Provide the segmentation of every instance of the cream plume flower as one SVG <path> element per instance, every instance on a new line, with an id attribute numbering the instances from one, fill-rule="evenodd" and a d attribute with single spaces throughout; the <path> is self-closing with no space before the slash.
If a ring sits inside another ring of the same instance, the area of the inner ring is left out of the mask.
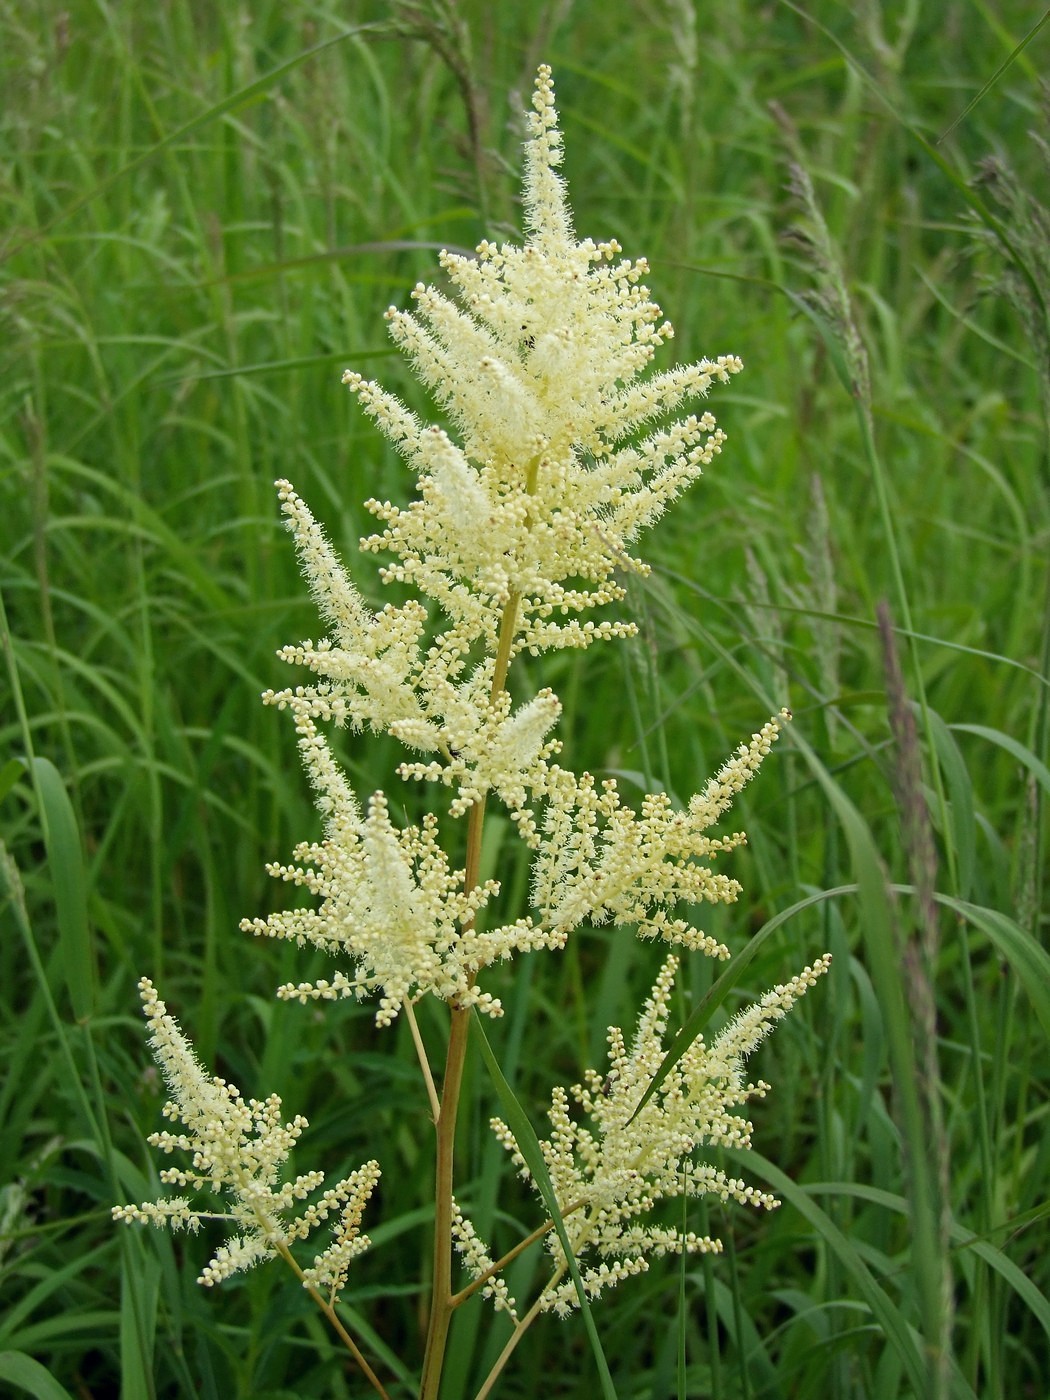
<path id="1" fill-rule="evenodd" d="M 319 895 L 322 906 L 243 922 L 242 928 L 349 955 L 357 965 L 321 982 L 287 984 L 279 995 L 302 999 L 379 993 L 381 1025 L 422 994 L 496 1013 L 500 1007 L 476 987 L 477 974 L 495 959 L 530 948 L 559 946 L 585 920 L 635 926 L 639 933 L 725 957 L 725 948 L 672 913 L 679 901 L 731 901 L 740 887 L 709 864 L 745 838 L 706 834 L 775 741 L 779 721 L 771 720 L 682 813 L 662 793 L 649 796 L 637 814 L 623 803 L 615 785 L 577 777 L 553 763 L 560 702 L 547 688 L 515 703 L 505 681 L 514 656 L 631 634 L 632 623 L 582 615 L 624 597 L 617 573 L 647 568 L 628 548 L 720 450 L 724 438 L 708 412 L 665 421 L 684 400 L 704 395 L 742 367 L 732 354 L 645 377 L 655 352 L 674 334 L 642 281 L 647 264 L 622 259 L 616 242 L 577 241 L 560 166 L 562 155 L 550 71 L 540 67 L 525 151 L 524 246 L 480 244 L 474 258 L 442 253 L 440 262 L 454 296 L 421 284 L 413 291 L 414 311 L 389 310 L 390 333 L 446 414 L 450 430 L 424 422 L 385 389 L 348 370 L 343 380 L 416 475 L 419 494 L 408 506 L 368 501 L 383 528 L 361 544 L 392 556 L 380 578 L 414 586 L 424 599 L 372 611 L 355 588 L 319 525 L 289 483 L 278 482 L 279 497 L 306 578 L 330 633 L 278 653 L 311 673 L 310 683 L 266 693 L 264 700 L 291 712 L 326 827 L 324 841 L 300 845 L 290 865 L 271 863 L 270 873 Z M 398 776 L 450 787 L 449 815 L 459 817 L 498 796 L 534 853 L 534 916 L 482 933 L 474 925 L 496 884 L 469 889 L 439 848 L 433 823 L 397 831 L 384 793 L 373 794 L 363 815 L 317 723 L 386 732 L 425 757 L 403 761 Z"/>
<path id="2" fill-rule="evenodd" d="M 754 775 L 790 715 L 785 709 L 744 743 L 682 812 L 674 810 L 666 793 L 646 796 L 639 815 L 622 805 L 616 782 L 608 779 L 597 788 L 589 773 L 579 779 L 562 769 L 551 769 L 546 781 L 546 804 L 533 874 L 533 901 L 544 920 L 563 936 L 585 920 L 637 925 L 639 935 L 678 943 L 719 958 L 728 958 L 728 949 L 666 912 L 679 902 L 734 903 L 741 889 L 737 881 L 712 871 L 707 862 L 745 842 L 741 831 L 725 837 L 708 837 L 707 830 L 730 806 L 733 799 Z"/>
<path id="3" fill-rule="evenodd" d="M 208 1287 L 305 1239 L 318 1224 L 337 1216 L 334 1244 L 318 1255 L 307 1277 L 328 1289 L 332 1297 L 344 1283 L 350 1260 L 368 1248 L 368 1238 L 359 1234 L 360 1217 L 381 1173 L 376 1162 L 370 1161 L 309 1204 L 301 1204 L 324 1185 L 324 1174 L 313 1170 L 280 1185 L 281 1168 L 308 1123 L 303 1115 L 281 1124 L 281 1099 L 275 1094 L 264 1101 L 244 1100 L 235 1085 L 206 1074 L 193 1048 L 147 977 L 138 982 L 151 1046 L 172 1097 L 163 1108 L 164 1118 L 184 1124 L 185 1133 L 155 1132 L 146 1141 L 167 1155 L 179 1149 L 191 1155 L 189 1168 L 170 1167 L 160 1171 L 161 1182 L 178 1187 L 227 1194 L 230 1203 L 225 1211 L 194 1208 L 186 1196 L 169 1196 L 154 1202 L 112 1208 L 113 1219 L 197 1231 L 207 1221 L 219 1221 L 238 1232 L 230 1243 L 220 1247 L 198 1277 L 197 1282 Z"/>
<path id="4" fill-rule="evenodd" d="M 751 1147 L 751 1124 L 735 1112 L 751 1098 L 763 1096 L 769 1085 L 744 1079 L 744 1062 L 775 1024 L 831 965 L 828 954 L 733 1018 L 708 1046 L 701 1037 L 693 1042 L 636 1117 L 637 1107 L 664 1059 L 669 1002 L 679 960 L 671 954 L 665 962 L 645 1006 L 630 1051 L 619 1028 L 610 1028 L 608 1074 L 588 1069 L 584 1085 L 554 1089 L 549 1115 L 553 1131 L 540 1145 L 575 1257 L 582 1262 L 589 1253 L 599 1261 L 580 1271 L 586 1291 L 592 1296 L 623 1278 L 646 1270 L 648 1254 L 719 1251 L 721 1243 L 708 1237 L 640 1222 L 662 1198 L 709 1195 L 772 1209 L 778 1201 L 696 1157 L 707 1146 Z M 551 1231 L 546 1244 L 554 1260 L 554 1274 L 543 1295 L 542 1308 L 564 1314 L 579 1303 L 573 1282 L 564 1280 L 567 1267 L 560 1237 Z M 495 1118 L 491 1125 L 527 1181 L 532 1176 L 507 1125 Z M 595 1124 L 593 1132 L 570 1114 L 570 1097 Z"/>
<path id="5" fill-rule="evenodd" d="M 423 424 L 392 395 L 348 370 L 343 380 L 418 475 L 421 498 L 406 508 L 370 501 L 368 505 L 387 528 L 366 543 L 393 552 L 400 561 L 383 576 L 411 581 L 474 635 L 491 635 L 511 600 L 521 610 L 515 650 L 577 645 L 631 629 L 623 623 L 580 624 L 573 615 L 624 596 L 613 572 L 642 565 L 625 548 L 716 455 L 725 439 L 710 414 L 691 415 L 627 445 L 638 429 L 743 368 L 735 355 L 700 361 L 636 383 L 672 330 L 641 281 L 648 265 L 619 259 L 619 244 L 575 240 L 564 181 L 557 171 L 563 157 L 549 69 L 539 68 L 526 147 L 523 203 L 528 236 L 523 247 L 482 242 L 473 258 L 443 252 L 440 261 L 460 304 L 422 283 L 414 289 L 415 312 L 388 311 L 391 333 L 462 437 L 458 446 L 442 430 Z"/>
<path id="6" fill-rule="evenodd" d="M 626 548 L 719 451 L 724 438 L 709 414 L 690 415 L 639 438 L 639 429 L 738 372 L 742 363 L 730 354 L 640 379 L 657 349 L 674 334 L 641 281 L 647 264 L 619 259 L 618 244 L 576 240 L 560 166 L 561 145 L 549 68 L 539 69 L 525 153 L 524 208 L 528 235 L 524 246 L 480 244 L 474 257 L 442 253 L 440 262 L 458 300 L 420 283 L 413 293 L 416 311 L 388 311 L 391 333 L 462 439 L 420 419 L 380 386 L 348 370 L 343 380 L 418 477 L 419 497 L 405 508 L 374 500 L 366 503 L 385 528 L 362 545 L 394 555 L 380 577 L 412 584 L 444 613 L 443 630 L 428 643 L 420 603 L 371 611 L 354 588 L 316 522 L 287 481 L 277 487 L 310 589 L 333 633 L 326 641 L 285 648 L 281 656 L 316 672 L 318 684 L 266 696 L 271 701 L 305 700 L 316 718 L 386 730 L 413 747 L 449 754 L 466 705 L 480 725 L 490 721 L 467 659 L 478 647 L 492 657 L 510 615 L 512 655 L 630 634 L 633 624 L 613 620 L 581 621 L 578 614 L 623 597 L 616 571 L 646 568 Z"/>
<path id="7" fill-rule="evenodd" d="M 452 869 L 438 838 L 436 818 L 428 814 L 420 827 L 395 828 L 384 793 L 374 793 L 363 816 L 351 788 L 306 709 L 295 709 L 300 749 L 318 795 L 317 804 L 327 819 L 324 841 L 301 844 L 294 852 L 295 865 L 268 865 L 270 875 L 309 890 L 322 901 L 320 909 L 298 909 L 270 914 L 267 919 L 242 920 L 243 931 L 310 944 L 334 955 L 349 954 L 358 964 L 352 978 L 338 971 L 332 980 L 284 984 L 277 993 L 284 1000 L 323 1000 L 380 993 L 376 1024 L 388 1025 L 406 1001 L 428 992 L 460 1006 L 472 1005 L 489 1015 L 501 1015 L 500 1002 L 475 987 L 475 975 L 481 968 L 516 951 L 551 945 L 555 938 L 526 919 L 483 932 L 474 928 L 477 913 L 500 888 L 494 880 L 464 890 L 464 871 Z"/>

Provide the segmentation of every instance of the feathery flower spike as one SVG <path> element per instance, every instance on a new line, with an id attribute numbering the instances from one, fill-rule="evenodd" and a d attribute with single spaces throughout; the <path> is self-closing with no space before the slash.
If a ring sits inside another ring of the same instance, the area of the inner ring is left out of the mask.
<path id="1" fill-rule="evenodd" d="M 677 901 L 735 899 L 737 884 L 705 863 L 744 839 L 702 834 L 729 803 L 711 797 L 679 814 L 662 794 L 648 799 L 638 817 L 622 804 L 614 784 L 595 785 L 553 765 L 560 701 L 546 688 L 515 707 L 504 684 L 513 657 L 632 634 L 632 623 L 582 615 L 625 596 L 616 574 L 647 568 L 628 548 L 720 450 L 724 438 L 708 412 L 665 421 L 685 399 L 700 397 L 743 367 L 732 354 L 646 376 L 654 354 L 674 334 L 643 282 L 646 262 L 623 259 L 616 241 L 577 240 L 560 167 L 562 151 L 549 67 L 543 66 L 536 82 L 525 152 L 523 246 L 480 243 L 474 258 L 442 252 L 440 263 L 454 296 L 421 284 L 413 291 L 414 309 L 388 311 L 390 333 L 445 412 L 450 430 L 424 422 L 382 387 L 348 370 L 343 380 L 417 476 L 418 497 L 405 507 L 368 501 L 382 528 L 361 545 L 393 556 L 380 578 L 416 586 L 423 599 L 372 610 L 355 588 L 320 527 L 288 481 L 276 483 L 305 577 L 330 633 L 277 653 L 311 673 L 309 683 L 265 694 L 264 701 L 291 712 L 326 829 L 324 842 L 299 846 L 292 865 L 270 864 L 271 873 L 320 895 L 321 910 L 295 910 L 243 922 L 244 929 L 350 955 L 357 967 L 320 982 L 287 984 L 279 995 L 302 999 L 379 993 L 379 1024 L 391 1022 L 405 1002 L 425 993 L 497 1014 L 500 1006 L 475 988 L 478 972 L 495 959 L 537 947 L 558 947 L 584 919 L 637 925 L 639 933 L 725 956 L 725 949 L 668 912 Z M 401 763 L 401 778 L 438 782 L 453 790 L 449 811 L 456 818 L 497 795 L 537 855 L 532 880 L 539 916 L 479 934 L 474 919 L 498 886 L 464 890 L 461 871 L 451 871 L 431 828 L 396 830 L 385 794 L 374 793 L 363 813 L 316 723 L 386 732 L 423 757 Z M 773 719 L 744 751 L 743 777 L 727 766 L 719 790 L 732 795 L 752 773 L 779 730 Z"/>
<path id="2" fill-rule="evenodd" d="M 146 1140 L 167 1155 L 178 1149 L 191 1155 L 191 1166 L 162 1169 L 160 1179 L 166 1185 L 228 1195 L 227 1210 L 195 1208 L 187 1196 L 168 1196 L 154 1202 L 113 1207 L 113 1219 L 198 1232 L 203 1222 L 221 1221 L 237 1233 L 231 1242 L 219 1248 L 196 1281 L 208 1287 L 290 1247 L 332 1216 L 337 1218 L 334 1243 L 317 1257 L 305 1278 L 334 1297 L 345 1281 L 350 1260 L 368 1248 L 369 1239 L 358 1232 L 361 1216 L 381 1173 L 376 1161 L 370 1161 L 309 1204 L 299 1206 L 324 1185 L 324 1174 L 313 1170 L 280 1185 L 281 1168 L 308 1122 L 302 1115 L 282 1125 L 280 1097 L 272 1095 L 264 1101 L 244 1100 L 235 1085 L 206 1074 L 193 1048 L 147 977 L 138 982 L 151 1046 L 172 1098 L 163 1106 L 164 1118 L 184 1124 L 185 1133 L 155 1132 Z"/>
<path id="3" fill-rule="evenodd" d="M 609 1071 L 587 1070 L 584 1084 L 554 1090 L 549 1114 L 553 1133 L 540 1144 L 575 1258 L 598 1257 L 580 1272 L 590 1297 L 630 1275 L 647 1270 L 647 1254 L 720 1251 L 717 1239 L 640 1222 L 662 1198 L 708 1195 L 771 1209 L 777 1200 L 695 1157 L 706 1146 L 751 1147 L 751 1124 L 735 1112 L 751 1098 L 763 1096 L 769 1085 L 744 1079 L 744 1060 L 831 963 L 828 954 L 733 1018 L 708 1046 L 701 1037 L 692 1043 L 639 1114 L 634 1112 L 664 1058 L 669 1002 L 679 960 L 672 954 L 665 962 L 645 1006 L 630 1051 L 619 1028 L 609 1028 Z M 543 1295 L 542 1308 L 563 1315 L 579 1304 L 573 1283 L 564 1281 L 567 1266 L 560 1238 L 552 1231 L 546 1241 L 554 1262 L 554 1274 Z M 509 1128 L 497 1118 L 491 1125 L 526 1180 L 532 1176 Z M 570 1114 L 570 1097 L 595 1124 L 594 1132 Z"/>

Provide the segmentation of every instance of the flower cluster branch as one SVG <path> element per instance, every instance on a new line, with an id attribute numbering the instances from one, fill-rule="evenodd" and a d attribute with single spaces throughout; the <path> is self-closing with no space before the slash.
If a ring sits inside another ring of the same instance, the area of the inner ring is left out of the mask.
<path id="1" fill-rule="evenodd" d="M 203 1222 L 219 1221 L 235 1234 L 203 1268 L 197 1282 L 209 1287 L 305 1239 L 322 1223 L 334 1219 L 334 1242 L 316 1256 L 305 1278 L 334 1297 L 345 1282 L 350 1261 L 369 1247 L 369 1238 L 359 1232 L 363 1211 L 381 1175 L 377 1162 L 370 1161 L 333 1186 L 324 1188 L 324 1173 L 313 1170 L 281 1183 L 282 1168 L 308 1123 L 300 1114 L 287 1124 L 281 1122 L 281 1100 L 276 1094 L 263 1101 L 243 1099 L 236 1087 L 220 1077 L 207 1075 L 190 1043 L 146 977 L 138 983 L 151 1047 L 171 1095 L 163 1110 L 164 1119 L 182 1124 L 184 1132 L 153 1132 L 147 1141 L 166 1155 L 179 1151 L 190 1155 L 190 1165 L 164 1168 L 159 1175 L 162 1183 L 180 1190 L 227 1196 L 226 1209 L 195 1207 L 186 1194 L 167 1196 L 155 1202 L 113 1207 L 113 1219 L 198 1232 Z"/>
<path id="2" fill-rule="evenodd" d="M 605 1074 L 593 1069 L 568 1092 L 556 1086 L 549 1114 L 553 1135 L 539 1143 L 575 1258 L 582 1262 L 589 1254 L 599 1261 L 581 1271 L 588 1296 L 648 1268 L 647 1256 L 674 1253 L 717 1252 L 722 1248 L 717 1239 L 641 1222 L 661 1199 L 707 1195 L 772 1209 L 777 1200 L 702 1160 L 703 1148 L 750 1147 L 752 1125 L 735 1111 L 770 1088 L 763 1081 L 747 1082 L 743 1063 L 774 1025 L 831 965 L 828 954 L 733 1018 L 708 1046 L 701 1036 L 693 1042 L 639 1113 L 637 1107 L 664 1059 L 670 999 L 679 959 L 668 956 L 644 1008 L 630 1050 L 619 1027 L 608 1030 L 609 1066 Z M 551 1231 L 546 1242 L 554 1261 L 554 1276 L 543 1292 L 541 1308 L 564 1314 L 579 1303 L 573 1282 L 562 1282 L 567 1266 L 560 1236 Z M 497 1117 L 491 1125 L 527 1181 L 533 1178 L 511 1130 Z M 594 1124 L 593 1131 L 571 1113 L 572 1100 Z"/>

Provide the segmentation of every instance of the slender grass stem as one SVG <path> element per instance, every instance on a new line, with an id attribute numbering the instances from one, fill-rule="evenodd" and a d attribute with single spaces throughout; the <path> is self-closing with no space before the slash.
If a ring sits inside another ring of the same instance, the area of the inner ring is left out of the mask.
<path id="1" fill-rule="evenodd" d="M 421 1400 L 438 1400 L 449 1326 L 453 1311 L 451 1288 L 452 1244 L 452 1210 L 454 1171 L 454 1139 L 470 1019 L 469 1009 L 456 1008 L 451 1011 L 450 1035 L 437 1124 L 433 1277 L 431 1292 L 431 1307 L 420 1394 Z"/>

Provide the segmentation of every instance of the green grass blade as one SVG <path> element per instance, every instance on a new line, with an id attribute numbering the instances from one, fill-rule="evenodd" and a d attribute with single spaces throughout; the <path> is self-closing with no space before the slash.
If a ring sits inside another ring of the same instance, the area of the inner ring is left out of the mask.
<path id="1" fill-rule="evenodd" d="M 986 1261 L 1008 1284 L 1031 1310 L 1050 1341 L 1050 1301 L 1028 1277 L 1003 1251 L 956 1222 L 952 1222 L 950 1229 L 952 1240 L 958 1248 L 972 1251 Z M 887 1191 L 861 1183 L 827 1183 L 810 1183 L 804 1188 L 811 1196 L 832 1195 L 844 1195 L 867 1201 L 900 1214 L 907 1214 L 908 1205 L 904 1198 Z"/>
<path id="2" fill-rule="evenodd" d="M 76 1020 L 84 1021 L 90 1017 L 95 1007 L 97 978 L 87 911 L 86 886 L 81 843 L 75 815 L 62 777 L 49 758 L 36 757 L 31 762 L 36 787 L 39 795 L 56 908 L 63 973 Z"/>
<path id="3" fill-rule="evenodd" d="M 976 905 L 937 893 L 936 900 L 985 933 L 1022 983 L 1044 1031 L 1050 1038 L 1050 955 L 1030 933 L 1001 911 Z"/>
<path id="4" fill-rule="evenodd" d="M 1028 31 L 1023 38 L 1012 50 L 956 118 L 937 140 L 936 145 L 941 145 L 961 124 L 971 112 L 994 87 L 1002 76 L 1010 67 L 1043 27 L 1050 18 L 1050 8 L 1043 15 Z"/>
<path id="5" fill-rule="evenodd" d="M 967 733 L 984 739 L 1007 752 L 1029 771 L 1046 793 L 1050 797 L 1050 769 L 1027 747 L 1011 736 L 993 727 L 978 724 L 956 723 L 951 726 L 952 731 L 958 733 Z"/>
<path id="6" fill-rule="evenodd" d="M 20 1391 L 27 1392 L 38 1400 L 74 1400 L 69 1392 L 53 1378 L 49 1371 L 37 1361 L 24 1353 L 16 1351 L 5 1351 L 0 1354 L 0 1380 Z"/>
<path id="7" fill-rule="evenodd" d="M 945 840 L 950 842 L 955 852 L 955 867 L 959 883 L 959 893 L 966 898 L 972 886 L 976 867 L 976 815 L 974 799 L 974 786 L 962 755 L 949 727 L 938 713 L 927 707 L 926 718 L 927 732 L 932 739 L 937 758 L 946 780 L 948 804 L 946 813 L 951 831 L 944 833 Z"/>
<path id="8" fill-rule="evenodd" d="M 757 1176 L 804 1218 L 838 1261 L 867 1305 L 899 1359 L 916 1395 L 927 1394 L 927 1370 L 915 1336 L 903 1314 L 874 1276 L 858 1250 L 847 1236 L 812 1198 L 808 1189 L 795 1183 L 787 1174 L 753 1150 L 724 1149 L 725 1157 L 746 1172 Z"/>
<path id="9" fill-rule="evenodd" d="M 383 28 L 378 22 L 351 27 L 302 51 L 182 124 L 140 155 L 110 174 L 64 208 L 45 226 L 43 232 L 48 233 L 71 216 L 164 151 L 194 135 L 208 125 L 266 94 L 276 83 L 303 63 L 330 48 L 362 33 Z M 12 251 L 19 251 L 20 244 Z"/>

